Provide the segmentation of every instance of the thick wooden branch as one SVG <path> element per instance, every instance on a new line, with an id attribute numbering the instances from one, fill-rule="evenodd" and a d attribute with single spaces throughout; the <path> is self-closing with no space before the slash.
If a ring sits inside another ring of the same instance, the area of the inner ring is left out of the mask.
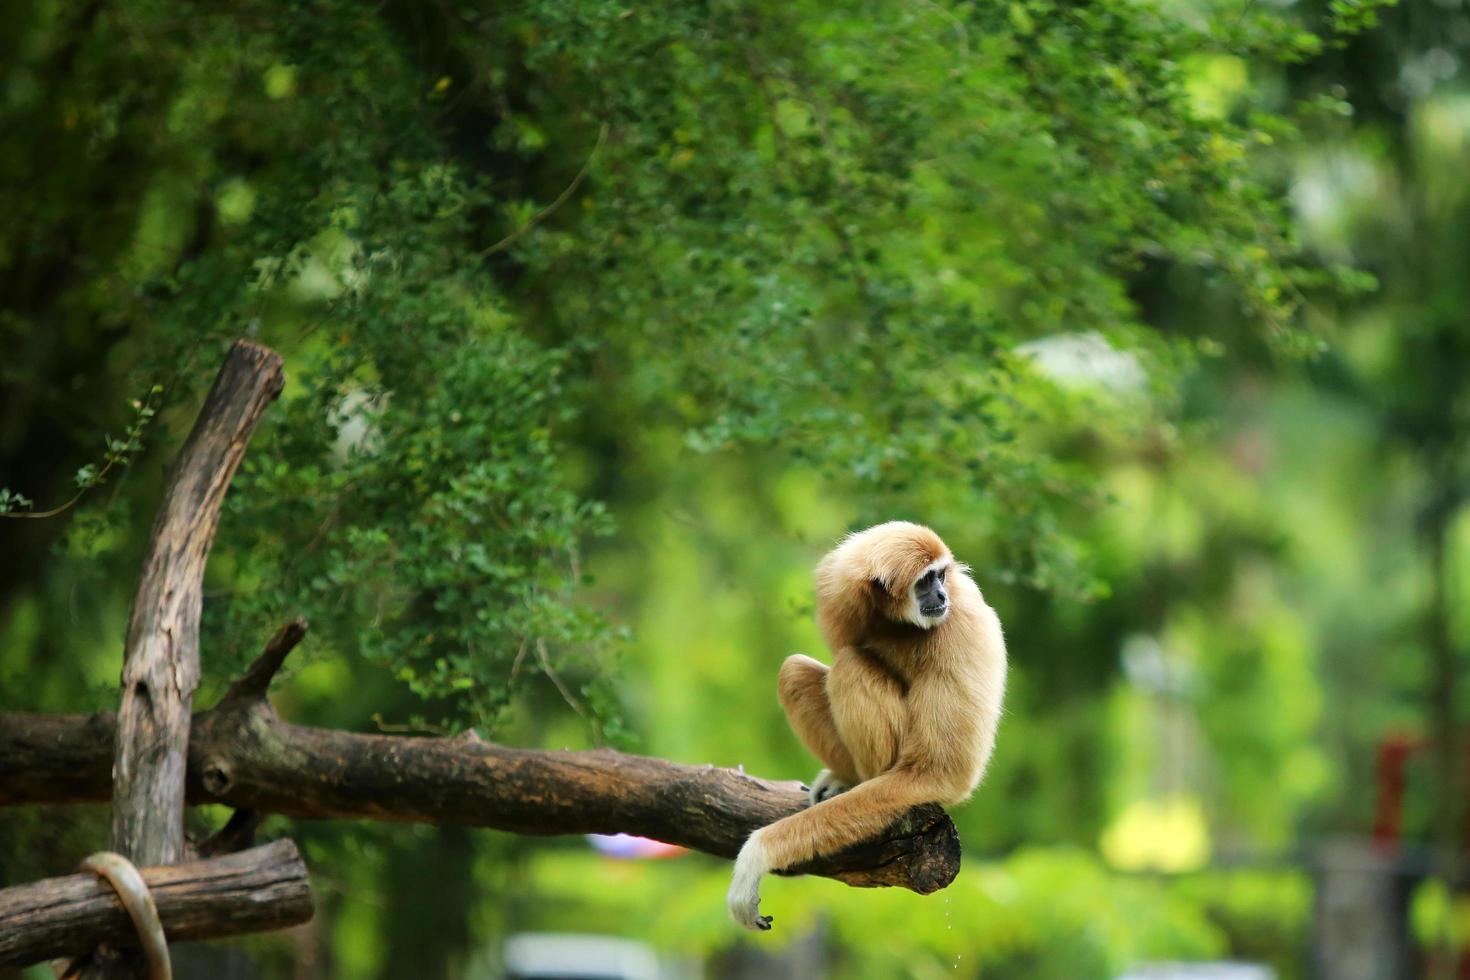
<path id="1" fill-rule="evenodd" d="M 154 524 L 128 626 L 121 681 L 118 735 L 115 741 L 112 847 L 140 865 L 170 863 L 183 857 L 184 780 L 193 695 L 199 679 L 198 637 L 204 571 L 225 493 L 256 423 L 284 384 L 280 357 L 266 348 L 240 340 L 231 349 L 173 469 Z"/>
<path id="2" fill-rule="evenodd" d="M 303 818 L 355 818 L 478 826 L 531 835 L 623 832 L 664 840 L 723 857 L 733 857 L 750 831 L 803 808 L 807 799 L 800 783 L 766 781 L 731 769 L 685 765 L 607 750 L 548 752 L 513 749 L 473 740 L 355 734 L 283 724 L 265 701 L 226 699 L 218 709 L 195 716 L 189 750 L 188 796 L 191 804 L 216 803 Z M 73 716 L 0 713 L 0 805 L 107 800 L 114 721 L 109 715 Z M 955 827 L 940 807 L 917 807 L 879 839 L 795 870 L 832 877 L 858 886 L 900 886 L 925 894 L 947 886 L 959 871 L 960 849 Z"/>
<path id="3" fill-rule="evenodd" d="M 170 941 L 210 938 L 282 928 L 307 921 L 313 916 L 313 903 L 305 867 L 293 842 L 284 839 L 258 848 L 208 860 L 142 869 L 142 876 L 154 898 L 162 924 Z M 133 926 L 111 887 L 94 874 L 80 873 L 0 890 L 0 967 L 22 966 L 83 952 L 102 942 L 123 949 L 137 944 Z"/>

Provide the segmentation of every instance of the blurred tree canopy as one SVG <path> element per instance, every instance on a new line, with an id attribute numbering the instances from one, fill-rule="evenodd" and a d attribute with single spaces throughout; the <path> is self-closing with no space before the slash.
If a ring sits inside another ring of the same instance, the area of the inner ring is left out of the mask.
<path id="1" fill-rule="evenodd" d="M 218 546 L 208 668 L 228 671 L 280 617 L 303 612 L 334 647 L 386 667 L 452 722 L 492 722 L 520 677 L 601 647 L 608 625 L 576 599 L 585 542 L 609 529 L 607 509 L 658 485 L 655 445 L 703 455 L 742 446 L 814 471 L 864 519 L 903 510 L 982 542 L 991 576 L 1084 595 L 1102 587 L 1066 520 L 1096 488 L 1070 443 L 1104 434 L 1133 438 L 1153 411 L 1145 398 L 1104 412 L 1039 375 L 1017 345 L 1064 330 L 1133 352 L 1162 396 L 1190 345 L 1145 330 L 1130 290 L 1146 265 L 1186 267 L 1284 338 L 1305 278 L 1275 187 L 1250 160 L 1290 130 L 1282 116 L 1232 117 L 1193 94 L 1184 66 L 1250 47 L 1293 58 L 1322 43 L 1302 30 L 1259 16 L 1219 31 L 1141 4 L 1023 2 L 970 9 L 875 2 L 833 18 L 825 6 L 672 4 L 655 12 L 611 3 L 539 3 L 486 11 L 471 5 L 36 3 L 9 12 L 5 122 L 20 138 L 3 151 L 4 432 L 0 435 L 7 489 L 47 507 L 134 398 L 160 383 L 165 427 L 179 426 L 229 337 L 248 333 L 288 354 L 292 387 L 249 460 Z M 135 550 L 149 488 L 135 482 L 71 521 L 67 553 L 95 571 Z M 26 528 L 28 557 L 39 558 L 53 528 Z M 600 718 L 608 692 L 566 692 Z M 8 601 L 35 580 L 5 582 Z"/>

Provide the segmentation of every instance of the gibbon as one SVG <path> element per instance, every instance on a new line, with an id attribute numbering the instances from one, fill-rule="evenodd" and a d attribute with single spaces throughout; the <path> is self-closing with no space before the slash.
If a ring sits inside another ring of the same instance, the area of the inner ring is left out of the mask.
<path id="1" fill-rule="evenodd" d="M 766 872 L 787 868 L 878 835 L 912 806 L 928 802 L 953 805 L 971 796 L 990 760 L 1001 711 L 1007 665 L 1001 625 L 967 572 L 932 529 L 908 522 L 888 522 L 851 535 L 823 558 L 816 569 L 818 622 L 835 660 L 831 667 L 799 653 L 786 659 L 779 673 L 778 695 L 797 738 L 826 766 L 812 782 L 809 808 L 752 832 L 737 857 L 726 903 L 734 920 L 751 930 L 770 930 L 772 917 L 760 915 L 759 884 Z"/>

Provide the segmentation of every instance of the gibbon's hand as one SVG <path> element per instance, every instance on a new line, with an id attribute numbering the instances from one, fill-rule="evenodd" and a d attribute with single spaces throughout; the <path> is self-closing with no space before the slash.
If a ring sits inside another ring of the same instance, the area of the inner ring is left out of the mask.
<path id="1" fill-rule="evenodd" d="M 810 805 L 815 805 L 850 789 L 852 785 L 837 777 L 828 769 L 822 769 L 814 779 L 808 791 Z"/>
<path id="2" fill-rule="evenodd" d="M 756 830 L 749 838 L 737 856 L 731 883 L 727 896 L 727 907 L 732 918 L 743 927 L 755 931 L 769 931 L 774 917 L 760 914 L 760 901 L 759 886 L 761 878 L 768 870 L 761 835 L 762 831 Z"/>

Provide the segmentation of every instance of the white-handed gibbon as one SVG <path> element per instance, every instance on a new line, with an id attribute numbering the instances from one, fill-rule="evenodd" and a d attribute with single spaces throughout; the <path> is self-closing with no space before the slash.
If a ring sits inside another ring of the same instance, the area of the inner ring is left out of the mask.
<path id="1" fill-rule="evenodd" d="M 759 885 L 764 874 L 832 853 L 881 833 L 912 806 L 928 802 L 950 805 L 966 800 L 980 782 L 991 755 L 1001 710 L 1006 672 L 1006 655 L 1000 622 L 967 572 L 932 529 L 906 522 L 888 522 L 851 535 L 821 560 L 816 571 L 819 627 L 835 658 L 831 668 L 803 654 L 787 658 L 779 673 L 778 694 L 796 736 L 826 767 L 812 781 L 811 806 L 752 833 L 737 857 L 727 901 L 732 918 L 749 929 L 770 930 L 771 917 L 760 915 Z"/>

